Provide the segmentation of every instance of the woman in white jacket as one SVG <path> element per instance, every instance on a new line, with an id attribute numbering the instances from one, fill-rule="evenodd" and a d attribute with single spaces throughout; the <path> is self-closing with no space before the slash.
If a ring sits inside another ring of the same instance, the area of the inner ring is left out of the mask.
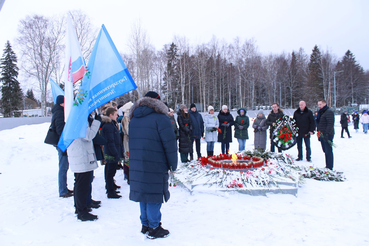
<path id="1" fill-rule="evenodd" d="M 219 123 L 218 119 L 214 114 L 214 109 L 212 106 L 208 106 L 208 113 L 204 117 L 205 135 L 205 139 L 207 143 L 207 155 L 209 156 L 213 156 L 214 154 L 214 144 L 217 140 L 217 129 L 218 131 Z"/>
<path id="2" fill-rule="evenodd" d="M 366 135 L 367 134 L 369 123 L 369 116 L 367 112 L 368 111 L 364 111 L 364 112 L 361 118 L 361 122 L 363 125 L 363 131 Z"/>
<path id="3" fill-rule="evenodd" d="M 98 166 L 92 140 L 96 135 L 99 129 L 101 123 L 99 120 L 100 116 L 97 116 L 90 126 L 87 124 L 86 134 L 86 138 L 79 138 L 74 140 L 67 150 L 68 158 L 69 163 L 71 171 L 74 172 L 75 177 L 74 192 L 74 201 L 76 209 L 77 214 L 77 218 L 82 221 L 90 221 L 97 220 L 97 216 L 89 213 L 87 205 L 87 199 L 89 195 L 90 189 L 91 179 L 92 173 Z"/>

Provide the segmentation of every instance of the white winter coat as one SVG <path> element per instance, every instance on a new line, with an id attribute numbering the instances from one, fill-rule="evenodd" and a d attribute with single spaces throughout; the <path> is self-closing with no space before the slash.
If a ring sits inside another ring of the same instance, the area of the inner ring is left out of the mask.
<path id="1" fill-rule="evenodd" d="M 365 124 L 369 123 L 369 115 L 367 114 L 368 115 L 363 114 L 361 117 L 361 123 Z"/>
<path id="2" fill-rule="evenodd" d="M 205 134 L 205 138 L 206 142 L 216 142 L 217 140 L 217 131 L 210 132 L 211 129 L 213 129 L 213 127 L 219 127 L 219 121 L 217 116 L 213 114 L 206 114 L 204 117 Z"/>
<path id="3" fill-rule="evenodd" d="M 72 172 L 77 173 L 82 173 L 91 171 L 96 169 L 98 166 L 92 140 L 96 135 L 99 129 L 101 122 L 95 119 L 92 123 L 91 127 L 88 126 L 86 130 L 86 138 L 82 139 L 82 138 L 75 139 L 72 144 L 68 147 L 67 151 L 69 166 Z"/>

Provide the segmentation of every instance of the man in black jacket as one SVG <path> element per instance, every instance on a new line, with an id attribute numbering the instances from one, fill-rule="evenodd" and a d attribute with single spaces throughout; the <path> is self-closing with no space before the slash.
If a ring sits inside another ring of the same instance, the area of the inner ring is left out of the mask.
<path id="1" fill-rule="evenodd" d="M 281 119 L 284 115 L 283 111 L 281 110 L 280 109 L 278 104 L 277 103 L 273 103 L 272 106 L 272 110 L 268 116 L 266 122 L 267 125 L 270 126 L 270 138 L 271 146 L 270 151 L 273 152 L 275 151 L 275 145 L 272 140 L 273 138 L 273 131 L 274 131 L 277 124 L 276 122 Z M 282 151 L 281 149 L 277 147 L 278 148 L 278 152 L 281 153 Z"/>
<path id="2" fill-rule="evenodd" d="M 68 189 L 67 186 L 67 172 L 69 168 L 69 164 L 67 154 L 67 152 L 63 152 L 56 146 L 57 152 L 58 150 L 59 164 L 58 182 L 59 188 L 59 196 L 65 198 L 73 196 L 73 191 Z M 56 103 L 52 109 L 52 115 L 51 124 L 54 132 L 55 132 L 59 135 L 59 139 L 62 134 L 65 123 L 64 120 L 64 97 L 63 95 L 59 95 L 56 100 Z"/>
<path id="3" fill-rule="evenodd" d="M 318 105 L 319 109 L 317 118 L 317 122 L 318 138 L 321 143 L 323 151 L 325 154 L 326 168 L 333 170 L 333 149 L 332 149 L 334 134 L 334 121 L 335 123 L 334 115 L 333 111 L 327 106 L 326 101 L 323 99 L 318 101 Z"/>
<path id="4" fill-rule="evenodd" d="M 304 139 L 306 150 L 306 160 L 311 163 L 310 135 L 314 135 L 315 126 L 315 122 L 314 117 L 312 111 L 307 108 L 306 106 L 306 102 L 304 101 L 300 101 L 299 104 L 299 108 L 294 112 L 294 116 L 293 116 L 296 122 L 296 126 L 299 128 L 298 133 L 297 143 L 298 153 L 298 157 L 295 161 L 301 161 L 303 156 L 302 151 L 302 142 Z"/>

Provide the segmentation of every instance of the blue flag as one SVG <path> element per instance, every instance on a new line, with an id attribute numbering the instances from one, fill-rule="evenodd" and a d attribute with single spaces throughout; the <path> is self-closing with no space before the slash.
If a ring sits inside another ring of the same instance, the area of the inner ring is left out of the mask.
<path id="1" fill-rule="evenodd" d="M 54 104 L 56 104 L 56 100 L 57 96 L 62 95 L 64 95 L 64 92 L 60 87 L 54 80 L 50 78 L 51 87 L 53 99 L 54 100 Z"/>
<path id="2" fill-rule="evenodd" d="M 118 97 L 137 88 L 128 70 L 103 24 L 96 41 L 88 63 L 86 73 L 82 80 L 81 86 L 75 96 L 75 100 L 66 123 L 61 137 L 57 146 L 64 152 L 75 138 L 86 138 L 86 132 L 88 120 L 88 115 L 97 108 Z"/>

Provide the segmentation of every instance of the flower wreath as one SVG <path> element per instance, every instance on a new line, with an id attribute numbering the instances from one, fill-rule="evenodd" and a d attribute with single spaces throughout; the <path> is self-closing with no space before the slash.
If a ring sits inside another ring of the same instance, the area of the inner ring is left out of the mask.
<path id="1" fill-rule="evenodd" d="M 295 120 L 286 115 L 285 114 L 282 118 L 276 121 L 277 126 L 276 127 L 272 133 L 272 140 L 275 145 L 279 148 L 283 150 L 285 150 L 289 149 L 295 145 L 297 141 L 296 139 L 298 135 L 298 127 L 296 127 L 296 123 Z"/>

